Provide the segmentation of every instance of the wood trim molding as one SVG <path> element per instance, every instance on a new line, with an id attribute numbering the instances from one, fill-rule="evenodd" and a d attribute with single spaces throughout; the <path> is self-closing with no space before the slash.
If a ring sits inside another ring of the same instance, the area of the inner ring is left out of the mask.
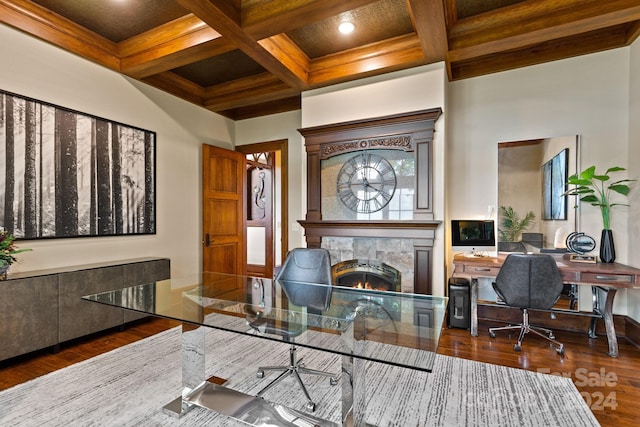
<path id="1" fill-rule="evenodd" d="M 306 236 L 323 236 L 350 237 L 399 238 L 431 240 L 435 239 L 435 231 L 442 221 L 344 221 L 333 221 L 327 220 L 317 221 L 299 220 L 298 222 L 304 227 Z"/>

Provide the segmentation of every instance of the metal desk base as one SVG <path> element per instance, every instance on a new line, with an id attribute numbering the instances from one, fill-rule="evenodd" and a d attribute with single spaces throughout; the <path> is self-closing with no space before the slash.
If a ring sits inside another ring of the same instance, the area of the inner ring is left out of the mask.
<path id="1" fill-rule="evenodd" d="M 166 412 L 172 412 L 176 415 L 181 416 L 195 406 L 202 407 L 239 420 L 252 426 L 298 426 L 339 427 L 336 423 L 330 422 L 284 406 L 266 401 L 262 398 L 249 395 L 218 385 L 208 382 L 204 382 L 189 393 L 173 401 L 164 408 Z"/>

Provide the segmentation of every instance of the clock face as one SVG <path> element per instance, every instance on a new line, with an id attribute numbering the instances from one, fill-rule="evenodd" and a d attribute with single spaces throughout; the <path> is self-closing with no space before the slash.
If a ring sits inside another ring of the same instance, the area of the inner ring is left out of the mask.
<path id="1" fill-rule="evenodd" d="M 393 168 L 387 160 L 377 155 L 364 152 L 357 154 L 344 163 L 337 176 L 337 194 L 342 203 L 348 208 L 358 213 L 370 213 L 378 211 L 385 207 L 392 198 L 396 188 L 396 176 Z"/>

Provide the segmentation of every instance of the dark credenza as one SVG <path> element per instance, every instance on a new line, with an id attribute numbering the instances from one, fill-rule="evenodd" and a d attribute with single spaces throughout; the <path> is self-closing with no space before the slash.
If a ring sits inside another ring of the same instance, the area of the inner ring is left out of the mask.
<path id="1" fill-rule="evenodd" d="M 170 278 L 170 260 L 166 258 L 140 258 L 134 259 L 91 264 L 12 274 L 5 280 L 0 281 L 0 343 L 0 361 L 44 348 L 56 346 L 61 343 L 96 332 L 122 325 L 145 316 L 140 314 L 117 308 L 95 304 L 82 300 L 82 296 L 125 287 L 133 284 L 151 282 Z"/>

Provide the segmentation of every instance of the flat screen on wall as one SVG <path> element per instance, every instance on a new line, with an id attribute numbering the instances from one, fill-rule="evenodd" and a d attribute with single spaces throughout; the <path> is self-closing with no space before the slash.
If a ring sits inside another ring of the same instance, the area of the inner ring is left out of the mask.
<path id="1" fill-rule="evenodd" d="M 495 246 L 494 220 L 451 220 L 452 246 Z"/>

